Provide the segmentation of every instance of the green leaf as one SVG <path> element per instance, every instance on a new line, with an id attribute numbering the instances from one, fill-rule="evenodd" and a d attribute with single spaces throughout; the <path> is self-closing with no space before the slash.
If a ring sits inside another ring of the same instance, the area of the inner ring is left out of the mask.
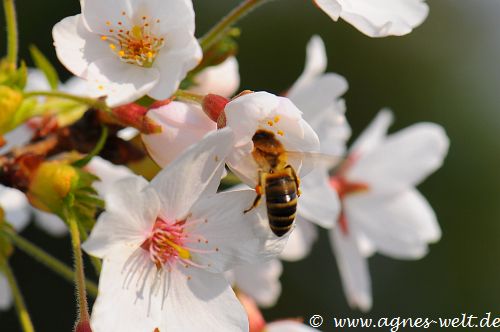
<path id="1" fill-rule="evenodd" d="M 57 72 L 50 62 L 36 46 L 32 45 L 30 47 L 30 52 L 36 67 L 42 71 L 46 77 L 48 82 L 50 86 L 53 90 L 57 89 L 58 83 L 59 85 L 59 80 Z"/>

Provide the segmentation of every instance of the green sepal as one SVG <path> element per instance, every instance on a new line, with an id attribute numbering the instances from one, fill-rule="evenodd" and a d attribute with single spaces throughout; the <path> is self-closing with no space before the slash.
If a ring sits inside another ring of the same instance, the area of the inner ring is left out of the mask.
<path id="1" fill-rule="evenodd" d="M 59 78 L 57 72 L 53 66 L 44 54 L 34 45 L 30 45 L 29 49 L 33 60 L 35 64 L 35 66 L 43 72 L 52 90 L 56 90 L 59 84 Z"/>

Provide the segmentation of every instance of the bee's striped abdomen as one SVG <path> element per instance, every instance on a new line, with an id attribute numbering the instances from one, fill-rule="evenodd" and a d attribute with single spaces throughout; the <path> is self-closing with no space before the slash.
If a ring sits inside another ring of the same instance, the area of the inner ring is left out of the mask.
<path id="1" fill-rule="evenodd" d="M 266 179 L 265 188 L 267 211 L 270 227 L 274 234 L 278 236 L 282 236 L 290 230 L 294 222 L 297 208 L 297 188 L 295 179 L 290 176 L 287 171 L 279 174 L 268 175 Z"/>

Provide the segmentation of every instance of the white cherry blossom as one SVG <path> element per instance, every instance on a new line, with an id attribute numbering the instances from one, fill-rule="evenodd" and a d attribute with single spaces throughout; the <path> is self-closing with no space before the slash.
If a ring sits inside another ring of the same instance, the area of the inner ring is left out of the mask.
<path id="1" fill-rule="evenodd" d="M 150 184 L 140 177 L 132 177 L 118 181 L 106 195 L 106 210 L 100 217 L 84 247 L 87 252 L 103 259 L 103 269 L 100 277 L 99 294 L 93 309 L 91 323 L 94 332 L 115 330 L 126 331 L 209 331 L 248 331 L 248 322 L 244 311 L 222 273 L 240 264 L 257 262 L 271 258 L 281 251 L 284 243 L 273 239 L 265 222 L 265 213 L 261 208 L 243 215 L 247 203 L 254 195 L 252 190 L 216 194 L 225 159 L 233 144 L 233 135 L 230 129 L 223 129 L 210 134 L 198 144 L 194 145 L 158 174 Z"/>
<path id="2" fill-rule="evenodd" d="M 52 29 L 58 58 L 73 74 L 89 81 L 92 96 L 108 96 L 107 101 L 110 106 L 116 106 L 134 101 L 147 94 L 156 99 L 165 99 L 171 96 L 187 73 L 197 65 L 202 56 L 201 49 L 194 35 L 195 26 L 193 9 L 191 0 L 171 0 L 166 3 L 160 0 L 125 0 L 118 2 L 111 0 L 81 0 L 82 13 L 62 20 Z"/>
<path id="3" fill-rule="evenodd" d="M 351 131 L 345 117 L 345 103 L 341 96 L 347 91 L 348 85 L 346 80 L 340 75 L 333 73 L 325 73 L 327 65 L 327 58 L 324 44 L 320 36 L 313 36 L 307 46 L 305 70 L 290 90 L 288 96 L 303 112 L 303 117 L 312 127 L 320 137 L 321 145 L 320 151 L 325 154 L 337 157 L 344 155 L 346 141 L 350 138 Z M 320 163 L 302 182 L 301 188 L 302 194 L 298 212 L 307 219 L 323 227 L 328 228 L 332 227 L 335 218 L 328 218 L 339 214 L 340 208 L 335 191 L 327 184 L 328 170 L 324 166 L 328 164 Z M 307 243 L 303 243 L 302 249 L 307 250 Z M 319 201 L 317 197 L 323 197 Z M 287 250 L 293 247 L 287 246 Z"/>
<path id="4" fill-rule="evenodd" d="M 319 150 L 319 141 L 317 135 L 307 122 L 302 117 L 302 112 L 287 98 L 278 96 L 265 92 L 254 92 L 237 97 L 228 103 L 225 107 L 226 126 L 231 128 L 235 135 L 235 142 L 234 147 L 227 159 L 227 163 L 231 170 L 247 184 L 254 188 L 257 184 L 259 167 L 252 156 L 252 151 L 254 147 L 252 139 L 257 130 L 263 130 L 273 133 L 283 146 L 286 151 L 297 152 L 313 152 Z M 304 176 L 311 169 L 303 168 L 304 157 L 297 154 L 293 156 L 289 156 L 288 161 L 300 177 Z"/>
<path id="5" fill-rule="evenodd" d="M 327 179 L 329 185 L 336 190 L 341 201 L 341 213 L 337 220 L 337 227 L 330 230 L 330 239 L 339 268 L 344 289 L 350 306 L 365 311 L 369 310 L 372 304 L 371 285 L 367 261 L 367 257 L 376 252 L 398 259 L 419 259 L 427 253 L 429 243 L 439 241 L 441 233 L 435 214 L 427 201 L 414 187 L 441 166 L 448 149 L 449 141 L 442 127 L 431 123 L 421 123 L 387 136 L 387 130 L 392 121 L 392 114 L 388 111 L 382 111 L 354 144 L 345 161 L 333 177 Z M 320 212 L 314 219 L 327 218 L 332 219 L 336 216 L 323 216 Z M 315 200 L 325 200 L 325 196 L 315 196 Z"/>
<path id="6" fill-rule="evenodd" d="M 320 8 L 335 21 L 341 18 L 355 27 L 363 33 L 371 37 L 383 37 L 391 35 L 400 36 L 410 33 L 413 29 L 421 24 L 427 17 L 429 10 L 428 6 L 424 0 L 314 0 L 318 7 Z"/>

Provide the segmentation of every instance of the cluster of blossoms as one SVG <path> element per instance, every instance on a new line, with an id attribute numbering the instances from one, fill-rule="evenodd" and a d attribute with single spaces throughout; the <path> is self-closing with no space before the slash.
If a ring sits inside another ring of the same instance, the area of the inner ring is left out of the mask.
<path id="1" fill-rule="evenodd" d="M 14 293 L 24 331 L 33 331 L 18 293 L 8 261 L 15 246 L 53 267 L 54 259 L 29 244 L 19 234 L 31 219 L 54 236 L 70 233 L 75 260 L 75 280 L 79 313 L 75 331 L 233 331 L 270 332 L 311 330 L 298 318 L 266 323 L 259 309 L 275 306 L 281 292 L 282 260 L 295 261 L 307 258 L 320 228 L 327 229 L 347 301 L 352 308 L 367 311 L 372 307 L 371 284 L 367 260 L 375 252 L 399 259 L 419 259 L 427 253 L 428 244 L 440 240 L 441 232 L 432 208 L 415 187 L 442 164 L 448 149 L 448 138 L 439 124 L 421 123 L 388 135 L 393 113 L 383 109 L 348 150 L 346 144 L 352 133 L 345 117 L 346 106 L 342 96 L 349 88 L 346 79 L 334 73 L 326 73 L 327 61 L 323 40 L 315 35 L 308 44 L 305 70 L 284 96 L 240 89 L 234 25 L 245 12 L 266 1 L 247 0 L 199 40 L 195 36 L 195 14 L 191 0 L 81 0 L 81 14 L 65 18 L 54 26 L 53 37 L 58 58 L 75 77 L 62 85 L 47 59 L 35 48 L 32 53 L 39 70 L 18 66 L 15 51 L 10 52 L 0 65 L 0 132 L 2 136 L 0 204 L 4 212 L 0 225 L 0 309 L 11 308 Z M 403 36 L 424 21 L 429 9 L 423 0 L 313 0 L 314 4 L 336 21 L 339 17 L 370 37 Z M 97 292 L 93 283 L 85 280 L 81 248 L 90 256 L 99 280 Z M 97 296 L 90 315 L 86 294 Z"/>

